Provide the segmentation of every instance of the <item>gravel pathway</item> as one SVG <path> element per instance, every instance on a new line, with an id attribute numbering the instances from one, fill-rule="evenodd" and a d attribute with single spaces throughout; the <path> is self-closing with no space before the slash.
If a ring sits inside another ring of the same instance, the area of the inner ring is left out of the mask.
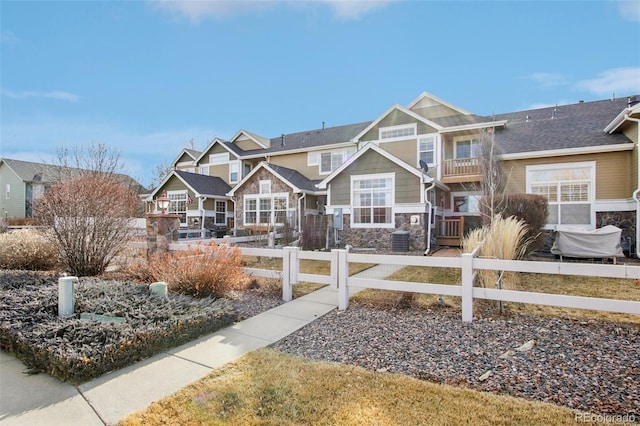
<path id="1" fill-rule="evenodd" d="M 527 316 L 505 319 L 479 319 L 464 324 L 458 315 L 450 312 L 413 309 L 381 309 L 355 305 L 344 311 L 333 311 L 277 343 L 273 347 L 288 353 L 315 359 L 351 363 L 373 371 L 400 373 L 430 381 L 470 387 L 475 389 L 553 403 L 598 414 L 628 415 L 640 420 L 640 325 L 590 321 L 583 322 Z"/>

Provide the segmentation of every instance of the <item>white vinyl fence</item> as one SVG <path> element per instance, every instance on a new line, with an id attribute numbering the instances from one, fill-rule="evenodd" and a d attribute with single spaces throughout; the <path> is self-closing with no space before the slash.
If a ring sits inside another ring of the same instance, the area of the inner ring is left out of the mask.
<path id="1" fill-rule="evenodd" d="M 468 322 L 473 321 L 473 307 L 474 299 L 486 299 L 500 301 L 615 312 L 640 315 L 640 301 L 633 301 L 519 291 L 476 287 L 474 285 L 477 273 L 481 270 L 615 278 L 640 279 L 640 267 L 626 264 L 609 265 L 598 264 L 503 260 L 478 258 L 477 249 L 472 253 L 463 254 L 459 257 L 424 257 L 416 256 L 359 254 L 337 249 L 327 252 L 303 251 L 296 247 L 286 247 L 282 249 L 247 248 L 241 247 L 242 256 L 258 256 L 284 259 L 282 271 L 246 268 L 246 272 L 254 276 L 283 279 L 283 300 L 288 301 L 292 300 L 292 286 L 302 282 L 326 284 L 337 289 L 339 310 L 347 309 L 349 302 L 349 287 L 369 288 L 461 297 L 462 305 L 462 320 Z M 461 285 L 456 285 L 437 283 L 422 283 L 353 277 L 349 277 L 348 268 L 350 262 L 384 265 L 394 265 L 461 269 Z M 306 274 L 300 272 L 299 263 L 304 259 L 327 261 L 331 264 L 331 275 Z M 171 250 L 183 250 L 189 247 L 185 244 L 171 244 Z"/>

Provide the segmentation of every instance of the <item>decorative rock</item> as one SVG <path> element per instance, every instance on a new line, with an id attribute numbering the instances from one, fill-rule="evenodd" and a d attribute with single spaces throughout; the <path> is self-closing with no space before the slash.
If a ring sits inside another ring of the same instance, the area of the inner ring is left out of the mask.
<path id="1" fill-rule="evenodd" d="M 534 340 L 529 340 L 529 341 L 520 346 L 521 347 L 516 348 L 516 351 L 523 352 L 531 350 L 535 345 L 536 341 Z"/>
<path id="2" fill-rule="evenodd" d="M 149 285 L 149 289 L 152 293 L 153 294 L 162 297 L 166 297 L 168 293 L 168 286 L 166 282 L 155 282 Z"/>
<path id="3" fill-rule="evenodd" d="M 507 351 L 503 353 L 503 354 L 499 356 L 500 359 L 504 359 L 508 358 L 512 356 L 516 353 L 514 350 L 507 350 Z"/>
<path id="4" fill-rule="evenodd" d="M 493 373 L 492 370 L 488 370 L 477 379 L 481 382 L 482 382 L 489 378 Z"/>

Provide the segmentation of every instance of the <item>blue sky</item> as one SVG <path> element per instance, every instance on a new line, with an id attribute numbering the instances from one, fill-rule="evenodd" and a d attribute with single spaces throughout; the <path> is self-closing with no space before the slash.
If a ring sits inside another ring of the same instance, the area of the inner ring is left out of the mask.
<path id="1" fill-rule="evenodd" d="M 52 161 L 57 148 L 103 143 L 119 151 L 127 173 L 148 185 L 155 165 L 172 162 L 184 146 L 203 150 L 214 137 L 230 138 L 242 128 L 268 137 L 329 126 L 373 120 L 394 104 L 406 105 L 425 91 L 479 115 L 488 115 L 537 107 L 640 94 L 640 1 L 357 1 L 351 0 L 273 1 L 4 1 L 0 1 L 0 156 L 31 161 Z"/>

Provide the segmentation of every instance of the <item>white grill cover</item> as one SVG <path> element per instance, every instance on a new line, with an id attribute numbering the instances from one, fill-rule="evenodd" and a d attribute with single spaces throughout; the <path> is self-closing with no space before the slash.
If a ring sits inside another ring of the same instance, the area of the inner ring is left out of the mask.
<path id="1" fill-rule="evenodd" d="M 551 249 L 552 254 L 571 257 L 586 258 L 619 257 L 624 257 L 620 243 L 621 233 L 621 229 L 611 224 L 595 230 L 582 230 L 559 227 L 556 228 L 556 234 L 554 243 Z"/>

